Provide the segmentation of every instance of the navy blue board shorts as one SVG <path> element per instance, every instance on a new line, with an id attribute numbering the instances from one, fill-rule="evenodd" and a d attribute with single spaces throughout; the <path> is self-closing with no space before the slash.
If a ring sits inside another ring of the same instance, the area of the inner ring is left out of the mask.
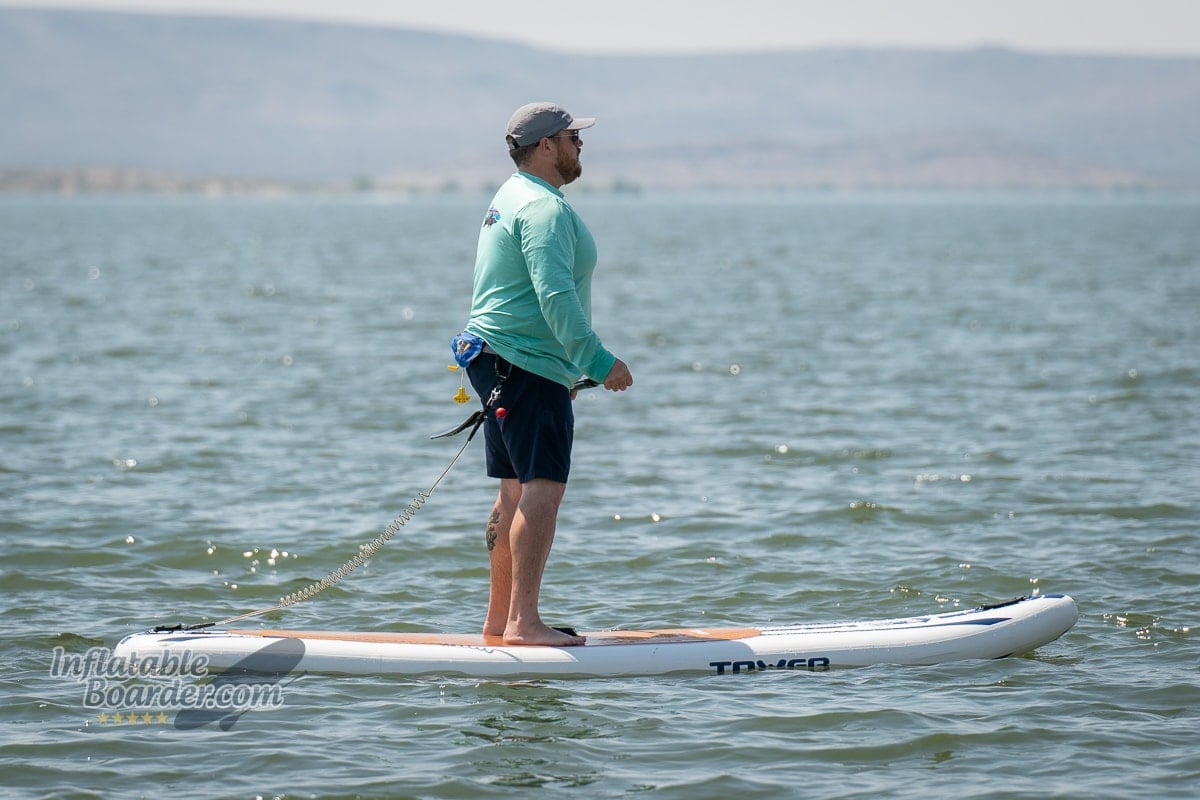
<path id="1" fill-rule="evenodd" d="M 487 476 L 495 478 L 516 479 L 521 483 L 540 478 L 566 484 L 568 478 L 573 440 L 574 421 L 570 390 L 563 385 L 516 367 L 493 353 L 484 352 L 475 357 L 466 370 L 474 388 L 485 403 L 503 374 L 499 398 L 489 410 L 484 425 Z M 496 412 L 500 408 L 506 409 L 503 418 L 498 420 Z"/>

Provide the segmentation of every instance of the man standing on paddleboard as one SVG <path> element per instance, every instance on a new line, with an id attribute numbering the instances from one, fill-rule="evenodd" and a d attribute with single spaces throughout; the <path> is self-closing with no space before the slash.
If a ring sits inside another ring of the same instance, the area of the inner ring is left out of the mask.
<path id="1" fill-rule="evenodd" d="M 482 222 L 475 265 L 471 314 L 464 332 L 454 339 L 455 356 L 485 403 L 486 474 L 500 480 L 500 489 L 485 530 L 490 566 L 490 594 L 483 635 L 503 637 L 505 645 L 581 646 L 585 640 L 569 629 L 552 628 L 541 620 L 538 604 L 543 571 L 552 546 L 558 511 L 567 483 L 573 437 L 573 385 L 581 373 L 614 392 L 631 387 L 634 378 L 625 363 L 606 350 L 591 326 L 591 277 L 598 256 L 593 236 L 559 190 L 582 175 L 580 130 L 594 126 L 595 119 L 576 119 L 556 104 L 541 102 L 522 106 L 510 118 L 505 139 L 518 171 L 499 188 Z"/>

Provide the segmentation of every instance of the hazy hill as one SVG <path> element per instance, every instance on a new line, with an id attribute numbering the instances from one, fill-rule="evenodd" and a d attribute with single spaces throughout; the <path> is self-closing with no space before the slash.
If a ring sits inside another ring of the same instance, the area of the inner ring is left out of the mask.
<path id="1" fill-rule="evenodd" d="M 0 13 L 0 104 L 7 120 L 0 128 L 0 172 L 100 166 L 179 175 L 266 178 L 288 181 L 347 181 L 358 175 L 407 185 L 490 182 L 509 171 L 501 137 L 511 109 L 531 99 L 556 99 L 577 114 L 601 118 L 586 138 L 584 161 L 590 185 L 620 182 L 650 186 L 1077 186 L 1200 185 L 1200 60 L 1038 55 L 991 48 L 961 52 L 826 50 L 714 56 L 579 56 L 493 41 L 404 30 L 242 19 L 2 9 Z"/>

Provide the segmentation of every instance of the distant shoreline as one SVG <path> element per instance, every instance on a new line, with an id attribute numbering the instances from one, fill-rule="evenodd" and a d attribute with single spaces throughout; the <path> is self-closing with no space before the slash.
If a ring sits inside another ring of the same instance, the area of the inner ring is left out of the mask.
<path id="1" fill-rule="evenodd" d="M 58 169 L 0 169 L 0 194 L 79 196 L 96 195 L 165 195 L 223 197 L 252 196 L 259 197 L 320 195 L 343 196 L 443 196 L 491 194 L 498 185 L 498 180 L 462 180 L 451 177 L 413 182 L 358 176 L 341 180 L 286 180 L 254 177 L 190 176 L 141 170 L 104 167 Z M 868 192 L 887 193 L 903 192 L 992 193 L 1037 191 L 1099 194 L 1186 193 L 1200 190 L 1200 185 L 1131 178 L 1107 179 L 1100 175 L 1092 179 L 1057 182 L 998 178 L 984 182 L 879 180 L 799 181 L 771 186 L 756 186 L 735 182 L 714 182 L 702 186 L 665 183 L 638 184 L 628 180 L 598 178 L 572 188 L 573 192 L 630 195 L 685 192 L 844 193 Z"/>
<path id="2" fill-rule="evenodd" d="M 0 130 L 0 192 L 197 194 L 212 195 L 399 192 L 417 195 L 489 192 L 511 172 L 500 133 L 514 105 L 546 76 L 558 76 L 544 87 L 575 111 L 602 120 L 586 139 L 582 190 L 627 193 L 670 191 L 1186 191 L 1200 189 L 1200 59 L 1058 56 L 985 46 L 959 51 L 835 48 L 747 55 L 595 56 L 570 60 L 568 73 L 560 56 L 512 43 L 422 31 L 170 14 L 59 12 L 0 8 L 0 39 L 7 70 L 0 72 L 0 95 L 12 118 Z"/>

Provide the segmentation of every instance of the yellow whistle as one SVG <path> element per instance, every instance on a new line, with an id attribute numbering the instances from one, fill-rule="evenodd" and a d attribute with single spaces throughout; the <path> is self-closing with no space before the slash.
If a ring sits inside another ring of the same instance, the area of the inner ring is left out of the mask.
<path id="1" fill-rule="evenodd" d="M 470 400 L 470 396 L 464 391 L 466 390 L 461 385 L 457 393 L 453 398 L 456 403 L 462 404 L 466 403 Z"/>
<path id="2" fill-rule="evenodd" d="M 453 371 L 457 371 L 460 367 L 456 364 L 452 364 L 447 366 L 448 370 Z"/>

